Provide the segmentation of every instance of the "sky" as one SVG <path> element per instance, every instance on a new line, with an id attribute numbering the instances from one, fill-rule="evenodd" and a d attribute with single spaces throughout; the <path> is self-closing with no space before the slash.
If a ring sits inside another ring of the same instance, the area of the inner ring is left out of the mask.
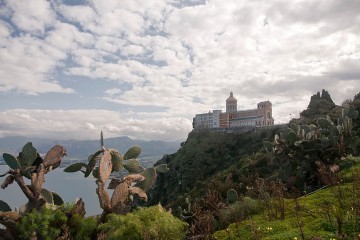
<path id="1" fill-rule="evenodd" d="M 0 0 L 0 137 L 20 135 L 58 139 L 74 139 L 83 140 L 98 139 L 100 131 L 104 131 L 104 137 L 128 136 L 135 139 L 150 140 L 184 140 L 192 129 L 192 119 L 195 114 L 215 109 L 225 110 L 225 101 L 231 90 L 238 101 L 238 110 L 253 109 L 259 101 L 272 101 L 275 123 L 285 123 L 307 108 L 311 95 L 326 88 L 337 105 L 360 91 L 360 0 L 246 0 L 41 0 Z"/>

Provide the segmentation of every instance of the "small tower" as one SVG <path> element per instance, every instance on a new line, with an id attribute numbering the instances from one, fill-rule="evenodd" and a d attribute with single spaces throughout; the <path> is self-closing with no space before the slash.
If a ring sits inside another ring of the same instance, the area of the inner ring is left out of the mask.
<path id="1" fill-rule="evenodd" d="M 226 112 L 236 112 L 237 110 L 237 99 L 233 96 L 233 92 L 231 90 L 230 95 L 226 101 Z"/>

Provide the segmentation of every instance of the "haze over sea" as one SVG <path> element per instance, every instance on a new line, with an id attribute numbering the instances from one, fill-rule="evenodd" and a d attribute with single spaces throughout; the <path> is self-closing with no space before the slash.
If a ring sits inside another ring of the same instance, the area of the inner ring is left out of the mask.
<path id="1" fill-rule="evenodd" d="M 80 172 L 71 173 L 67 173 L 63 172 L 63 168 L 58 168 L 46 174 L 46 180 L 44 184 L 44 188 L 57 193 L 61 196 L 64 202 L 74 202 L 78 198 L 82 198 L 85 203 L 86 215 L 89 216 L 99 214 L 101 213 L 98 197 L 96 193 L 96 187 L 95 180 L 91 175 L 87 178 Z M 27 200 L 25 196 L 22 192 L 17 184 L 13 183 L 5 189 L 1 189 L 0 194 L 0 199 L 8 203 L 13 210 L 16 208 L 19 209 L 23 205 L 27 203 Z M 5 173 L 9 169 L 7 165 L 0 165 L 0 172 L 1 174 Z M 26 178 L 25 181 L 31 183 Z"/>

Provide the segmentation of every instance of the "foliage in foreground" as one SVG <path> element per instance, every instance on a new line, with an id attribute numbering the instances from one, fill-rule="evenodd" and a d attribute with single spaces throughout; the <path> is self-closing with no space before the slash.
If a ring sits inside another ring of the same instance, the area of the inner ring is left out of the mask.
<path id="1" fill-rule="evenodd" d="M 126 215 L 109 214 L 106 219 L 107 221 L 99 227 L 102 234 L 105 234 L 106 239 L 131 239 L 135 240 L 150 239 L 184 239 L 186 232 L 186 228 L 187 224 L 176 218 L 169 212 L 166 211 L 159 205 L 146 208 L 142 208 Z"/>
<path id="2" fill-rule="evenodd" d="M 125 215 L 113 214 L 108 214 L 104 223 L 99 224 L 97 219 L 93 217 L 84 217 L 74 212 L 75 205 L 67 205 L 56 209 L 52 209 L 45 206 L 38 210 L 34 209 L 23 216 L 17 226 L 20 234 L 16 239 L 42 239 L 46 240 L 59 239 L 89 240 L 94 239 L 151 239 L 155 240 L 160 239 L 184 239 L 186 234 L 187 224 L 174 216 L 169 212 L 163 209 L 161 205 L 154 206 L 146 208 L 141 208 Z"/>
<path id="3" fill-rule="evenodd" d="M 21 219 L 18 224 L 18 231 L 21 235 L 17 236 L 21 239 L 42 239 L 49 240 L 61 238 L 61 239 L 88 240 L 93 239 L 96 234 L 97 220 L 93 217 L 89 217 L 85 218 L 76 212 L 76 205 L 68 204 L 57 209 L 53 209 L 46 206 L 43 207 L 39 210 L 34 209 L 30 212 L 26 213 Z"/>

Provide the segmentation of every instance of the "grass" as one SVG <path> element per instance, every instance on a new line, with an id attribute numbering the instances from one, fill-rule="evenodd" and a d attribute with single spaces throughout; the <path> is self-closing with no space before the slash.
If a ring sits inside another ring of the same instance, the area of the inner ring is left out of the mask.
<path id="1" fill-rule="evenodd" d="M 359 206 L 360 186 L 358 192 L 354 192 L 354 185 L 359 184 L 359 181 L 353 184 L 352 173 L 358 174 L 358 178 L 360 178 L 360 164 L 356 164 L 349 170 L 342 172 L 342 177 L 345 181 L 338 185 L 321 190 L 309 195 L 298 198 L 298 206 L 295 199 L 285 199 L 285 220 L 270 220 L 265 211 L 252 216 L 247 220 L 229 225 L 227 229 L 216 232 L 212 235 L 216 239 L 232 240 L 234 239 L 255 240 L 259 239 L 270 240 L 285 240 L 283 239 L 295 240 L 306 239 L 325 239 L 330 240 L 337 239 L 360 239 L 360 224 L 354 219 L 359 218 L 359 210 L 357 213 L 355 208 Z M 338 234 L 338 221 L 341 221 L 342 236 Z"/>

